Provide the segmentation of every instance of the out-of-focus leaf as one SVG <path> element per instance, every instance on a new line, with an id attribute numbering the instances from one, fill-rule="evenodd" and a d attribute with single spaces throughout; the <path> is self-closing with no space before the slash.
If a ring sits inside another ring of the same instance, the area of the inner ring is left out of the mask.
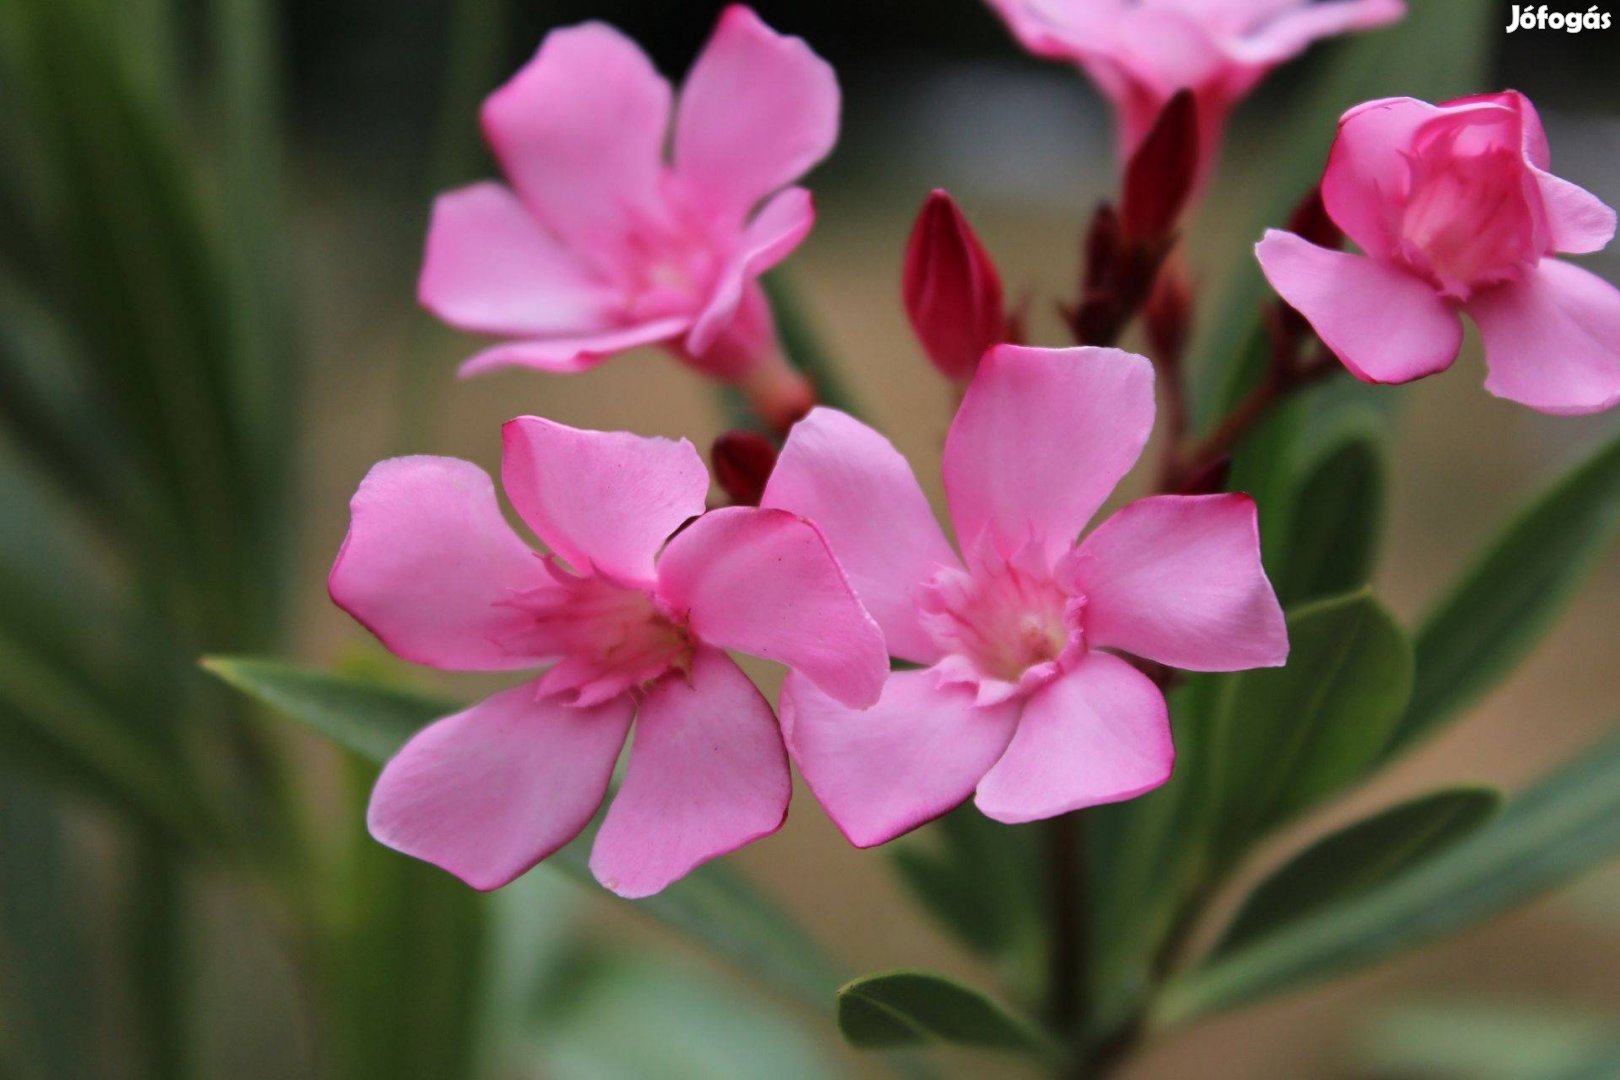
<path id="1" fill-rule="evenodd" d="M 1570 1007 L 1485 1001 L 1411 1003 L 1380 1010 L 1356 1040 L 1357 1075 L 1376 1077 L 1431 1077 L 1485 1080 L 1610 1080 L 1617 1075 L 1616 1043 L 1620 1040 L 1620 1020 Z M 1589 1071 L 1606 1060 L 1609 1071 Z"/>
<path id="2" fill-rule="evenodd" d="M 1373 569 L 1383 514 L 1387 463 L 1380 444 L 1370 437 L 1349 438 L 1319 456 L 1300 481 L 1293 503 L 1287 543 L 1280 552 L 1282 569 L 1275 584 L 1280 599 L 1286 605 L 1343 593 L 1367 584 Z"/>
<path id="3" fill-rule="evenodd" d="M 1196 421 L 1211 424 L 1248 388 L 1249 380 L 1242 375 L 1246 355 L 1253 375 L 1260 305 L 1268 293 L 1249 249 L 1268 226 L 1282 226 L 1295 203 L 1319 180 L 1340 115 L 1354 104 L 1395 93 L 1436 101 L 1479 91 L 1486 79 L 1492 54 L 1501 38 L 1500 6 L 1488 0 L 1424 0 L 1407 5 L 1407 16 L 1394 26 L 1319 47 L 1307 62 L 1317 69 L 1308 86 L 1294 95 L 1282 113 L 1246 141 L 1240 125 L 1223 160 L 1228 166 L 1210 201 L 1229 210 L 1220 232 L 1241 246 L 1234 257 L 1221 260 L 1223 287 L 1209 291 L 1203 311 L 1214 313 L 1194 343 L 1193 355 L 1202 358 L 1192 396 Z"/>
<path id="4" fill-rule="evenodd" d="M 916 840 L 894 846 L 890 851 L 898 874 L 919 902 L 959 939 L 981 953 L 1003 958 L 1017 952 L 1041 926 L 1040 868 L 1036 831 L 1003 825 L 984 817 L 970 802 L 945 816 Z"/>
<path id="5" fill-rule="evenodd" d="M 1328 905 L 1350 899 L 1399 876 L 1485 825 L 1501 804 L 1500 794 L 1487 788 L 1459 788 L 1437 792 L 1397 805 L 1327 835 L 1288 861 L 1258 885 L 1244 903 L 1213 951 L 1217 955 L 1233 951 L 1290 925 Z"/>
<path id="6" fill-rule="evenodd" d="M 72 862 L 69 841 L 55 806 L 42 794 L 10 777 L 0 784 L 0 996 L 7 1022 L 0 1026 L 1 1059 L 19 1063 L 18 1078 L 36 1077 L 40 1080 L 75 1080 L 97 1073 L 90 1065 L 94 1045 L 84 1035 L 95 1026 L 96 998 L 92 967 L 82 934 L 86 914 L 76 908 L 86 893 Z"/>
<path id="7" fill-rule="evenodd" d="M 670 1080 L 747 1080 L 766 1075 L 775 1080 L 818 1080 L 838 1075 L 795 1021 L 771 1004 L 690 965 L 588 949 L 575 956 L 566 969 L 567 982 L 553 984 L 538 1015 L 532 1019 L 524 1059 L 512 1061 L 514 1075 L 524 1065 L 556 1080 L 635 1080 L 644 1076 Z"/>
<path id="8" fill-rule="evenodd" d="M 890 1049 L 935 1040 L 961 1045 L 1041 1054 L 1049 1050 L 1049 1044 L 1029 1020 L 1017 1016 L 976 989 L 932 973 L 917 971 L 899 971 L 863 976 L 838 990 L 838 1025 L 849 1044 L 865 1049 Z"/>
<path id="9" fill-rule="evenodd" d="M 837 967 L 784 912 L 723 866 L 709 863 L 657 895 L 630 903 L 633 909 L 698 939 L 754 976 L 823 1009 L 840 980 Z M 217 657 L 206 660 L 204 666 L 233 686 L 372 761 L 382 763 L 417 728 L 455 707 L 360 680 L 310 671 L 274 661 Z M 590 829 L 582 836 L 544 863 L 595 889 L 588 865 Z"/>
<path id="10" fill-rule="evenodd" d="M 1218 862 L 1228 862 L 1268 830 L 1334 794 L 1364 774 L 1375 762 L 1406 704 L 1412 685 L 1412 648 L 1390 615 L 1369 594 L 1359 592 L 1306 605 L 1288 616 L 1290 653 L 1285 668 L 1247 671 L 1221 681 L 1198 762 L 1208 799 L 1201 811 L 1214 819 Z"/>
<path id="11" fill-rule="evenodd" d="M 131 980 L 138 991 L 133 1002 L 138 1027 L 134 1058 L 143 1061 L 147 1080 L 182 1080 L 199 1075 L 193 1028 L 197 1002 L 192 993 L 190 925 L 185 860 L 166 845 L 148 840 L 136 846 L 132 877 L 125 892 L 122 925 Z"/>
<path id="12" fill-rule="evenodd" d="M 1251 945 L 1230 952 L 1181 975 L 1168 984 L 1155 1009 L 1155 1025 L 1168 1025 L 1307 985 L 1421 945 L 1512 908 L 1620 854 L 1620 736 L 1612 736 L 1511 801 L 1497 820 L 1408 872 L 1349 901 L 1333 904 Z"/>
<path id="13" fill-rule="evenodd" d="M 1423 621 L 1415 634 L 1417 673 L 1411 703 L 1388 748 L 1391 754 L 1400 751 L 1430 732 L 1487 689 L 1529 651 L 1620 534 L 1620 437 L 1616 437 L 1538 496 L 1506 525 Z"/>
<path id="14" fill-rule="evenodd" d="M 341 996 L 332 1016 L 341 1076 L 379 1080 L 452 1080 L 473 1075 L 488 917 L 488 898 L 440 871 L 375 844 L 365 835 L 362 809 L 377 769 L 373 763 L 356 761 L 354 765 L 350 820 L 356 831 L 345 867 L 347 882 L 342 920 L 334 937 L 340 965 L 333 986 Z"/>

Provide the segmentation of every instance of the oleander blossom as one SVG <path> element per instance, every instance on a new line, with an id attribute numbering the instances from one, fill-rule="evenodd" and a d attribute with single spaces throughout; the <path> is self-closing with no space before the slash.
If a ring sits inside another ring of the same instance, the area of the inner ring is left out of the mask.
<path id="1" fill-rule="evenodd" d="M 780 708 L 788 749 L 815 794 L 851 842 L 862 847 L 884 842 L 950 809 L 973 793 L 984 814 L 1013 824 L 1143 794 L 1169 778 L 1174 757 L 1165 699 L 1158 686 L 1117 652 L 1188 670 L 1222 671 L 1283 664 L 1288 649 L 1278 600 L 1261 568 L 1255 506 L 1246 495 L 1154 496 L 1129 504 L 1077 543 L 1077 536 L 1138 458 L 1154 421 L 1153 368 L 1140 356 L 1106 348 L 1044 349 L 1002 345 L 983 358 L 949 432 L 942 462 L 946 493 L 961 558 L 948 542 L 906 462 L 880 434 L 841 412 L 819 407 L 793 428 L 761 502 L 816 519 L 866 607 L 883 629 L 891 654 L 923 668 L 891 673 L 878 704 L 861 713 L 841 704 L 796 673 L 785 682 Z"/>
<path id="2" fill-rule="evenodd" d="M 768 703 L 723 650 L 732 649 L 784 663 L 852 711 L 877 700 L 888 666 L 880 630 L 859 604 L 818 529 L 789 511 L 738 507 L 704 513 L 708 474 L 690 442 L 579 430 L 528 416 L 505 425 L 501 482 L 518 516 L 550 550 L 537 554 L 506 524 L 488 474 L 465 460 L 422 456 L 386 460 L 373 467 L 353 498 L 351 527 L 330 574 L 330 596 L 401 658 L 452 671 L 496 671 L 548 667 L 542 675 L 423 728 L 383 769 L 372 795 L 367 824 L 380 842 L 442 867 L 480 890 L 501 887 L 582 832 L 600 805 L 634 718 L 635 732 L 626 772 L 593 844 L 590 866 L 602 884 L 625 897 L 651 895 L 705 861 L 776 831 L 786 816 L 791 784 L 780 732 Z"/>
<path id="3" fill-rule="evenodd" d="M 1023 46 L 1034 55 L 1076 63 L 1115 107 L 1122 164 L 1134 152 L 1174 93 L 1185 88 L 1194 92 L 1199 112 L 1200 164 L 1195 189 L 1202 186 L 1212 168 L 1230 112 L 1273 68 L 1303 52 L 1315 40 L 1347 32 L 1374 28 L 1396 21 L 1406 13 L 1402 0 L 1031 0 L 987 0 Z"/>
<path id="4" fill-rule="evenodd" d="M 444 194 L 435 203 L 419 284 L 421 304 L 457 328 L 511 339 L 475 355 L 461 368 L 464 375 L 514 365 L 554 372 L 578 372 L 637 345 L 661 344 L 702 372 L 743 385 L 774 421 L 786 423 L 809 406 L 809 388 L 783 359 L 759 276 L 790 254 L 813 227 L 814 211 L 808 190 L 788 186 L 823 158 L 836 141 L 840 95 L 833 70 L 800 39 L 776 34 L 745 6 L 728 7 L 683 85 L 677 109 L 670 88 L 638 46 L 610 26 L 593 22 L 550 32 L 531 61 L 485 101 L 480 115 L 485 136 L 511 186 L 485 181 Z"/>
<path id="5" fill-rule="evenodd" d="M 1362 250 L 1360 255 L 1324 249 L 1288 232 L 1269 230 L 1255 252 L 1276 292 L 1310 322 L 1318 335 L 1354 375 L 1367 382 L 1400 384 L 1450 367 L 1462 344 L 1461 312 L 1467 312 L 1479 328 L 1485 351 L 1487 391 L 1546 413 L 1575 414 L 1603 411 L 1620 402 L 1620 291 L 1595 275 L 1551 255 L 1600 251 L 1616 233 L 1616 213 L 1590 193 L 1550 173 L 1549 148 L 1539 117 L 1525 96 L 1511 90 L 1434 105 L 1405 97 L 1378 100 L 1355 107 L 1342 118 L 1321 185 L 1323 204 L 1336 225 Z"/>

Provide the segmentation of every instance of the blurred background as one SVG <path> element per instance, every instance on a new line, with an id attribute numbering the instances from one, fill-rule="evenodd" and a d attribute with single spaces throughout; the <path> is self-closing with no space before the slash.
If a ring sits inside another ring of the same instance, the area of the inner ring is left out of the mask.
<path id="1" fill-rule="evenodd" d="M 593 17 L 616 23 L 677 78 L 710 32 L 720 4 L 477 0 L 0 0 L 0 1042 L 0 1075 L 23 1077 L 863 1076 L 876 1066 L 841 1047 L 827 1018 L 779 1003 L 629 910 L 541 871 L 490 898 L 369 844 L 360 818 L 369 769 L 212 684 L 194 665 L 201 654 L 255 652 L 380 675 L 468 700 L 489 684 L 404 670 L 326 599 L 323 578 L 347 524 L 347 498 L 372 461 L 397 452 L 452 453 L 495 468 L 498 423 L 517 413 L 688 438 L 703 449 L 728 423 L 715 389 L 653 351 L 568 378 L 510 372 L 457 383 L 452 371 L 476 343 L 433 325 L 412 300 L 431 194 L 493 171 L 476 137 L 476 103 L 529 55 L 549 27 Z M 1035 343 L 1065 344 L 1053 303 L 1076 293 L 1079 230 L 1115 183 L 1108 113 L 1074 72 L 1023 56 L 982 4 L 759 0 L 766 21 L 808 39 L 840 72 L 845 134 L 814 178 L 818 227 L 784 272 L 866 415 L 908 455 L 932 498 L 953 396 L 912 342 L 899 303 L 898 266 L 912 216 L 930 187 L 949 188 L 997 259 L 1012 296 L 1028 295 Z M 1131 1077 L 1537 1076 L 1614 1027 L 1620 1007 L 1620 875 L 1609 872 L 1477 932 L 1330 986 L 1201 1024 L 1151 1049 L 1127 1071 Z M 1613 417 L 1551 419 L 1488 397 L 1473 342 L 1455 373 L 1403 389 L 1376 591 L 1404 619 L 1416 616 L 1521 499 L 1614 429 Z M 1519 787 L 1614 723 L 1620 564 L 1611 554 L 1527 663 L 1481 706 L 1305 832 L 1449 779 Z M 849 848 L 801 789 L 785 830 L 732 860 L 855 971 L 911 966 L 989 977 L 906 900 L 884 855 Z M 1502 33 L 1510 5 L 1422 0 L 1490 25 L 1423 48 L 1484 42 L 1480 90 L 1517 86 L 1542 108 L 1559 173 L 1620 204 L 1620 99 L 1612 34 Z M 1188 260 L 1208 306 L 1250 277 L 1256 206 L 1298 196 L 1268 188 L 1276 129 L 1348 46 L 1334 42 L 1278 73 L 1238 113 L 1217 186 L 1192 225 Z M 1407 92 L 1402 70 L 1357 70 L 1380 95 Z M 1018 1075 L 1002 1061 L 940 1061 L 961 1075 Z M 1588 264 L 1620 280 L 1620 256 Z"/>

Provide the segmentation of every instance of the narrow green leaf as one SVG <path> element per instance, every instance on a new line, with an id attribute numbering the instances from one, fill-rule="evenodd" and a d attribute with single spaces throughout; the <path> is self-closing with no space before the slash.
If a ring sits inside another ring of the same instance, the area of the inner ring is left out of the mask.
<path id="1" fill-rule="evenodd" d="M 1293 499 L 1287 542 L 1280 553 L 1282 569 L 1275 582 L 1280 599 L 1287 605 L 1348 591 L 1366 585 L 1373 570 L 1384 509 L 1387 462 L 1381 446 L 1372 436 L 1350 437 L 1321 454 L 1308 468 Z"/>
<path id="2" fill-rule="evenodd" d="M 1154 1011 L 1154 1025 L 1168 1025 L 1308 985 L 1422 945 L 1510 909 L 1620 854 L 1620 735 L 1611 735 L 1604 743 L 1584 753 L 1512 801 L 1495 821 L 1413 869 L 1358 897 L 1332 905 L 1250 945 L 1215 958 L 1169 982 Z"/>
<path id="3" fill-rule="evenodd" d="M 1609 1080 L 1620 1074 L 1620 1058 L 1615 1058 L 1620 1023 L 1602 1010 L 1587 1011 L 1568 1003 L 1465 1000 L 1404 1003 L 1378 1010 L 1366 1031 L 1356 1036 L 1357 1075 L 1380 1077 L 1440 1077 L 1482 1080 Z M 1607 1071 L 1590 1071 L 1607 1057 Z"/>
<path id="4" fill-rule="evenodd" d="M 1050 1047 L 1029 1020 L 1016 1016 L 978 990 L 933 973 L 918 971 L 898 971 L 864 976 L 838 989 L 838 1025 L 849 1044 L 864 1049 L 889 1049 L 935 1040 L 967 1046 L 1044 1054 Z"/>
<path id="5" fill-rule="evenodd" d="M 1391 880 L 1442 851 L 1484 825 L 1495 814 L 1501 803 L 1500 793 L 1484 788 L 1457 788 L 1433 793 L 1395 806 L 1324 836 L 1269 875 L 1248 897 L 1213 952 L 1219 956 L 1278 931 L 1327 906 L 1357 896 Z"/>
<path id="6" fill-rule="evenodd" d="M 1531 649 L 1620 534 L 1620 437 L 1615 437 L 1545 491 L 1511 519 L 1423 621 L 1415 636 L 1417 677 L 1408 711 L 1392 738 L 1388 753 L 1397 753 L 1430 732 L 1491 687 Z"/>
<path id="7" fill-rule="evenodd" d="M 840 980 L 838 968 L 789 916 L 724 866 L 709 863 L 657 895 L 628 903 L 633 909 L 698 940 L 754 976 L 822 1009 Z M 375 763 L 384 762 L 417 728 L 457 707 L 362 680 L 317 672 L 266 659 L 211 657 L 202 662 L 207 669 L 231 685 Z M 594 830 L 588 829 L 581 837 L 543 863 L 594 889 L 595 883 L 588 866 L 589 845 Z"/>
<path id="8" fill-rule="evenodd" d="M 1391 616 L 1369 594 L 1359 592 L 1310 604 L 1289 615 L 1290 653 L 1286 667 L 1243 672 L 1222 681 L 1199 762 L 1208 793 L 1204 812 L 1214 816 L 1220 861 L 1231 861 L 1263 833 L 1327 798 L 1364 774 L 1376 761 L 1408 699 L 1412 678 L 1411 647 Z"/>

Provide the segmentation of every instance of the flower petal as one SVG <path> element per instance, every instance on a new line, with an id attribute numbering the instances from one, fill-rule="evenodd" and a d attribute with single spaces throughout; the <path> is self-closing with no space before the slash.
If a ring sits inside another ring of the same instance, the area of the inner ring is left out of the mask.
<path id="1" fill-rule="evenodd" d="M 660 213 L 664 146 L 672 92 L 637 45 L 610 26 L 593 22 L 550 32 L 532 60 L 484 102 L 481 117 L 484 133 L 501 165 L 527 207 L 555 235 L 583 257 L 593 258 L 603 267 L 615 266 L 627 257 L 624 242 L 627 226 L 638 217 Z"/>
<path id="2" fill-rule="evenodd" d="M 1162 785 L 1171 775 L 1174 759 L 1166 702 L 1157 685 L 1124 661 L 1107 653 L 1091 652 L 1073 669 L 1045 687 L 1027 702 L 1008 750 L 978 785 L 976 802 L 980 810 L 993 819 L 1012 824 L 1053 817 L 1076 809 L 1130 799 Z"/>
<path id="3" fill-rule="evenodd" d="M 1476 294 L 1467 306 L 1483 337 L 1488 375 L 1485 386 L 1491 393 L 1546 413 L 1566 415 L 1600 412 L 1620 403 L 1620 290 L 1580 267 L 1546 258 L 1525 279 Z"/>
<path id="4" fill-rule="evenodd" d="M 881 630 L 860 604 L 821 533 L 806 520 L 784 510 L 732 507 L 709 512 L 670 540 L 657 565 L 659 595 L 674 611 L 687 613 L 689 627 L 703 642 L 772 660 L 799 671 L 836 699 L 860 709 L 878 700 L 889 666 Z"/>
<path id="5" fill-rule="evenodd" d="M 941 652 L 920 626 L 915 603 L 916 590 L 939 568 L 960 566 L 908 464 L 891 443 L 875 430 L 839 411 L 818 407 L 794 426 L 772 472 L 760 505 L 784 509 L 808 518 L 822 531 L 860 600 L 883 630 L 890 654 L 924 665 L 938 659 Z"/>
<path id="6" fill-rule="evenodd" d="M 777 831 L 786 817 L 792 784 L 782 740 L 768 703 L 735 663 L 717 650 L 698 651 L 688 680 L 674 674 L 662 680 L 642 699 L 626 775 L 595 840 L 589 865 L 600 883 L 620 895 L 633 898 L 654 894 L 702 863 Z"/>
<path id="7" fill-rule="evenodd" d="M 1410 161 L 1402 151 L 1411 145 L 1417 129 L 1443 113 L 1437 106 L 1412 98 L 1387 98 L 1367 102 L 1350 109 L 1341 118 L 1321 183 L 1322 202 L 1335 223 L 1366 253 L 1377 258 L 1390 254 L 1399 237 L 1399 224 L 1391 201 L 1404 198 L 1410 185 Z"/>
<path id="8" fill-rule="evenodd" d="M 504 335 L 576 334 L 608 325 L 615 298 L 584 264 L 543 229 L 506 186 L 484 181 L 443 194 L 435 201 L 418 288 L 420 304 L 444 321 L 468 331 Z"/>
<path id="9" fill-rule="evenodd" d="M 1068 550 L 1085 524 L 1138 459 L 1154 421 L 1153 367 L 1145 358 L 1112 348 L 1041 349 L 1002 345 L 985 354 L 947 436 L 942 472 L 959 547 L 970 551 L 986 529 L 1002 554 L 1009 557 L 1032 540 L 1042 545 L 1049 560 Z"/>
<path id="10" fill-rule="evenodd" d="M 1079 583 L 1086 600 L 1083 623 L 1089 645 L 1118 649 L 1171 666 L 1196 671 L 1227 671 L 1283 665 L 1289 652 L 1282 610 L 1261 564 L 1257 516 L 1254 501 L 1242 493 L 1190 497 L 1169 495 L 1145 498 L 1126 506 L 1100 525 L 1080 544 Z"/>
<path id="11" fill-rule="evenodd" d="M 979 708 L 972 687 L 942 686 L 936 670 L 891 673 L 879 702 L 865 711 L 853 711 L 828 697 L 795 673 L 784 684 L 780 705 L 783 731 L 790 754 L 821 805 L 851 843 L 862 848 L 882 844 L 945 813 L 966 799 L 1007 746 L 1016 724 L 1020 704 L 1009 702 Z"/>
<path id="12" fill-rule="evenodd" d="M 1309 321 L 1319 336 L 1357 378 L 1372 383 L 1403 383 L 1447 369 L 1454 360 L 1462 342 L 1462 325 L 1455 312 L 1429 283 L 1390 262 L 1318 247 L 1293 234 L 1272 229 L 1254 249 L 1266 277 L 1278 294 Z"/>
<path id="13" fill-rule="evenodd" d="M 467 377 L 509 367 L 524 367 L 560 374 L 575 373 L 592 368 L 615 354 L 646 345 L 669 341 L 685 332 L 690 325 L 690 318 L 682 316 L 659 319 L 642 324 L 606 329 L 598 333 L 553 338 L 505 342 L 478 353 L 459 367 L 458 376 Z"/>
<path id="14" fill-rule="evenodd" d="M 834 70 L 801 39 L 776 33 L 746 7 L 735 3 L 724 11 L 711 39 L 695 63 L 682 87 L 674 139 L 675 172 L 684 184 L 710 202 L 720 219 L 740 223 L 764 196 L 801 176 L 830 152 L 838 133 L 840 95 Z"/>
<path id="15" fill-rule="evenodd" d="M 655 579 L 654 558 L 666 540 L 684 521 L 703 513 L 709 481 L 703 462 L 689 441 L 582 430 L 533 416 L 516 418 L 503 426 L 502 483 L 516 511 L 543 542 L 582 574 L 594 568 L 624 583 L 650 584 Z"/>
<path id="16" fill-rule="evenodd" d="M 505 885 L 569 842 L 587 825 L 603 798 L 634 710 L 628 695 L 592 708 L 569 708 L 550 698 L 538 698 L 533 683 L 498 693 L 466 710 L 433 723 L 416 734 L 384 767 L 371 796 L 367 820 L 372 835 L 382 844 L 445 869 L 476 889 L 489 890 Z"/>
<path id="17" fill-rule="evenodd" d="M 502 645 L 523 626 L 524 616 L 505 602 L 514 594 L 543 584 L 547 577 L 537 556 L 512 529 L 501 513 L 490 476 L 475 465 L 453 458 L 418 456 L 382 460 L 370 470 L 351 501 L 351 525 L 330 573 L 328 587 L 332 600 L 375 634 L 393 653 L 411 661 L 451 670 L 503 670 L 533 666 L 537 658 L 513 653 Z"/>
<path id="18" fill-rule="evenodd" d="M 1232 51 L 1235 57 L 1251 63 L 1276 64 L 1296 56 L 1314 42 L 1323 38 L 1356 30 L 1373 29 L 1393 22 L 1405 16 L 1406 8 L 1402 0 L 1330 0 L 1323 2 L 1293 5 L 1264 24 L 1259 31 L 1234 44 Z"/>
<path id="19" fill-rule="evenodd" d="M 1616 212 L 1592 193 L 1569 181 L 1532 167 L 1546 211 L 1550 244 L 1553 250 L 1572 254 L 1596 252 L 1607 246 L 1616 234 Z"/>
<path id="20" fill-rule="evenodd" d="M 815 214 L 810 192 L 795 186 L 781 192 L 766 203 L 745 230 L 738 250 L 722 270 L 707 304 L 698 316 L 686 340 L 685 347 L 693 356 L 702 356 L 736 317 L 746 285 L 788 256 L 805 238 L 813 226 Z"/>

